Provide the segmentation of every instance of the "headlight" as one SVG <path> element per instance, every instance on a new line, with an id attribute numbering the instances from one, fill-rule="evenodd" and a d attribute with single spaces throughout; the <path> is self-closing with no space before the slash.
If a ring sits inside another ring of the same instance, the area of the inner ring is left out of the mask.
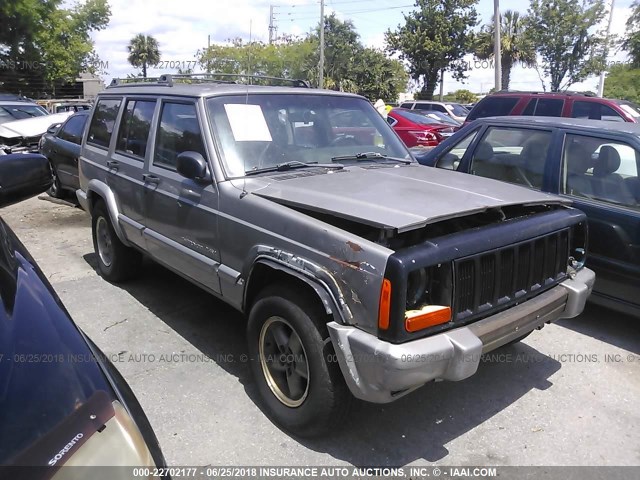
<path id="1" fill-rule="evenodd" d="M 452 287 L 452 267 L 450 263 L 446 263 L 429 267 L 417 269 L 413 271 L 409 274 L 407 279 L 406 302 L 406 310 L 416 310 L 426 305 L 451 305 Z"/>
<path id="2" fill-rule="evenodd" d="M 568 266 L 576 270 L 578 270 L 584 267 L 587 255 L 588 227 L 587 222 L 581 222 L 572 228 L 570 236 Z"/>

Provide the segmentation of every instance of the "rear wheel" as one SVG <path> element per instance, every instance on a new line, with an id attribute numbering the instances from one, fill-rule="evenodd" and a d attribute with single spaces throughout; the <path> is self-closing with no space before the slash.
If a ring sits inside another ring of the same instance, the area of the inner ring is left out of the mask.
<path id="1" fill-rule="evenodd" d="M 250 312 L 248 324 L 248 339 L 252 370 L 262 399 L 268 414 L 278 425 L 300 436 L 316 436 L 340 425 L 348 412 L 352 399 L 336 360 L 326 326 L 327 316 L 314 299 L 294 286 L 284 284 L 266 288 L 254 304 Z"/>
<path id="2" fill-rule="evenodd" d="M 123 244 L 118 237 L 114 230 L 108 213 L 105 204 L 100 200 L 94 207 L 92 211 L 92 233 L 95 252 L 98 258 L 98 270 L 102 277 L 111 282 L 120 282 L 132 278 L 139 270 L 142 260 L 142 256 L 140 252 Z"/>
<path id="3" fill-rule="evenodd" d="M 51 187 L 47 191 L 48 195 L 54 198 L 63 198 L 66 192 L 61 186 L 57 173 L 55 166 L 51 163 L 49 163 L 52 177 L 52 183 Z"/>

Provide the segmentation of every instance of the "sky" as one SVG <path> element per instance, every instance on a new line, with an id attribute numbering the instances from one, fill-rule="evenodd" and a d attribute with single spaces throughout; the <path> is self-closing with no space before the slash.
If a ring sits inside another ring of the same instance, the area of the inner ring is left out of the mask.
<path id="1" fill-rule="evenodd" d="M 125 77 L 130 73 L 139 73 L 127 61 L 127 46 L 130 39 L 138 33 L 153 35 L 158 41 L 161 54 L 162 68 L 148 70 L 149 76 L 165 73 L 177 72 L 177 68 L 193 68 L 197 51 L 206 47 L 209 35 L 212 44 L 220 44 L 237 37 L 267 42 L 269 37 L 269 12 L 272 5 L 277 34 L 303 35 L 314 28 L 320 17 L 320 0 L 109 0 L 112 15 L 107 29 L 92 34 L 96 50 L 107 72 L 103 77 L 107 82 L 114 77 Z M 413 10 L 412 0 L 325 0 L 325 15 L 335 12 L 338 18 L 353 22 L 363 44 L 381 49 L 385 47 L 384 32 L 403 23 L 403 14 Z M 494 86 L 494 71 L 485 63 L 474 64 L 473 57 L 467 56 L 471 69 L 465 82 L 457 82 L 445 74 L 444 93 L 464 88 L 477 93 L 485 93 Z M 512 71 L 510 88 L 520 90 L 543 90 L 536 70 L 516 66 Z M 626 21 L 630 14 L 632 0 L 615 0 L 612 34 L 624 35 Z M 490 22 L 493 12 L 493 0 L 480 0 L 476 7 L 482 24 Z M 508 8 L 526 13 L 529 1 L 508 2 L 503 0 L 501 6 L 502 11 Z M 598 76 L 572 86 L 572 90 L 597 90 Z M 611 51 L 608 62 L 623 62 L 627 60 L 625 53 Z M 605 0 L 609 6 L 611 0 Z"/>

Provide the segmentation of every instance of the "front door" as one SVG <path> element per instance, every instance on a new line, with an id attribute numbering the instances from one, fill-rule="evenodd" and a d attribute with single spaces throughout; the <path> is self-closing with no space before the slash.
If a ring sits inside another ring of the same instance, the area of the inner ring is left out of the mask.
<path id="1" fill-rule="evenodd" d="M 154 150 L 144 174 L 145 196 L 145 237 L 149 253 L 157 260 L 213 292 L 221 292 L 217 270 L 220 264 L 217 227 L 218 192 L 213 182 L 203 184 L 184 177 L 176 171 L 177 155 L 182 152 L 189 151 L 200 153 L 207 161 L 209 157 L 203 142 L 201 118 L 196 103 L 164 98 L 161 103 L 154 143 Z"/>
<path id="2" fill-rule="evenodd" d="M 625 142 L 600 136 L 567 134 L 563 143 L 561 192 L 572 198 L 575 207 L 585 212 L 589 223 L 589 253 L 587 265 L 597 273 L 594 293 L 610 306 L 616 306 L 613 302 L 621 303 L 623 310 L 626 303 L 632 309 L 640 307 L 640 180 L 638 176 L 640 161 L 640 151 Z"/>

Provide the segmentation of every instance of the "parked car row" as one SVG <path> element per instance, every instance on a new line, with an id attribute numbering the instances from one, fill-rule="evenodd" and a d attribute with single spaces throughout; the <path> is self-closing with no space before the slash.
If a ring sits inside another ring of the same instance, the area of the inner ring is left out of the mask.
<path id="1" fill-rule="evenodd" d="M 82 208 L 92 216 L 91 233 L 100 276 L 117 284 L 137 275 L 144 254 L 245 314 L 251 367 L 265 413 L 279 426 L 302 437 L 322 434 L 342 423 L 354 398 L 377 403 L 390 403 L 432 380 L 460 381 L 476 373 L 482 353 L 519 341 L 548 322 L 580 315 L 595 283 L 595 301 L 638 315 L 637 285 L 640 278 L 640 126 L 596 121 L 522 117 L 482 118 L 460 128 L 457 106 L 421 101 L 389 111 L 386 122 L 365 98 L 345 93 L 311 89 L 218 83 L 208 78 L 186 83 L 167 75 L 154 82 L 113 83 L 98 98 L 93 110 L 79 112 L 49 127 L 38 143 L 42 155 L 0 155 L 0 199 L 5 205 L 47 189 L 53 197 L 74 191 Z M 96 359 L 90 365 L 21 366 L 0 391 L 5 410 L 0 410 L 0 423 L 10 428 L 0 433 L 0 464 L 72 465 L 105 460 L 102 438 L 122 445 L 110 459 L 130 465 L 165 465 L 157 441 L 137 401 L 115 369 L 73 323 L 36 265 L 5 224 L 0 222 L 0 276 L 2 343 L 16 356 L 75 351 Z M 54 408 L 48 419 L 19 432 L 26 404 L 29 413 Z M 69 441 L 60 425 L 79 425 L 84 435 L 62 454 Z M 44 402 L 57 375 L 65 375 L 65 388 L 49 394 L 57 402 Z M 584 96 L 568 95 L 561 111 L 573 112 Z M 419 166 L 407 146 L 434 146 L 433 150 L 418 157 Z M 533 96 L 533 114 L 543 113 L 545 96 Z M 19 269 L 29 270 L 28 283 L 15 282 Z M 430 359 L 406 366 L 407 355 Z M 12 366 L 0 361 L 0 370 Z M 27 378 L 43 379 L 34 385 Z"/>

